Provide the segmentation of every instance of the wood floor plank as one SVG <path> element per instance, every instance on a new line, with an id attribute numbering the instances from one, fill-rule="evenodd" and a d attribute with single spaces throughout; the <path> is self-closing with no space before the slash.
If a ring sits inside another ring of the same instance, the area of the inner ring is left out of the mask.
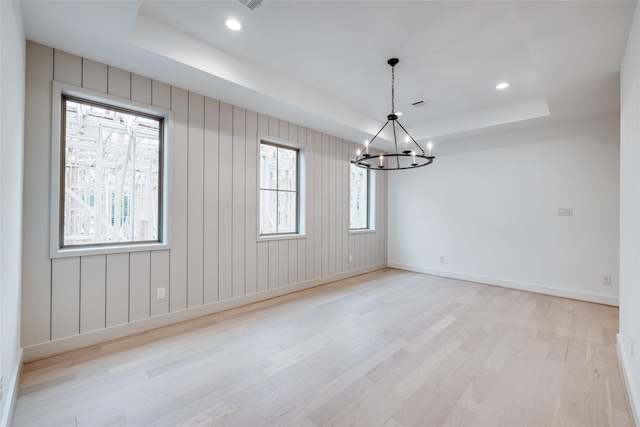
<path id="1" fill-rule="evenodd" d="M 312 427 L 352 425 L 398 427 L 425 426 L 633 426 L 633 420 L 615 348 L 618 308 L 391 269 L 386 269 L 344 280 L 26 364 L 23 369 L 14 419 L 14 426 L 72 425 L 239 426 L 279 425 Z"/>

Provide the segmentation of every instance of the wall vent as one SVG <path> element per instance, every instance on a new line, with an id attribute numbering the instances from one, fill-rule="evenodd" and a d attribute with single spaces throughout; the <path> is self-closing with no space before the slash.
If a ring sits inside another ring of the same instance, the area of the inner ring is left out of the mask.
<path id="1" fill-rule="evenodd" d="M 425 101 L 423 100 L 419 100 L 421 101 L 417 101 L 411 104 L 412 106 L 417 107 L 425 106 L 427 105 Z"/>
<path id="2" fill-rule="evenodd" d="M 262 5 L 263 0 L 238 0 L 240 3 L 247 7 L 251 10 L 253 10 L 258 7 Z"/>

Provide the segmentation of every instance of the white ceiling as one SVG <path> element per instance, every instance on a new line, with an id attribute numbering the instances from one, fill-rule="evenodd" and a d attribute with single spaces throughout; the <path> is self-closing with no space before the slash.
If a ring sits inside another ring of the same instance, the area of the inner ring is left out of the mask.
<path id="1" fill-rule="evenodd" d="M 401 61 L 396 67 L 396 110 L 404 113 L 400 121 L 416 140 L 441 142 L 464 135 L 493 131 L 495 126 L 509 128 L 609 114 L 619 111 L 619 72 L 636 1 L 290 1 L 268 0 L 252 11 L 235 0 L 205 1 L 48 1 L 22 1 L 25 31 L 29 39 L 226 101 L 358 142 L 370 139 L 384 123 L 390 111 L 391 70 L 386 59 L 397 56 Z M 245 29 L 235 34 L 222 25 L 226 16 L 241 19 Z M 502 92 L 495 89 L 496 83 L 507 80 L 512 86 Z M 412 108 L 411 103 L 424 99 L 426 106 Z"/>

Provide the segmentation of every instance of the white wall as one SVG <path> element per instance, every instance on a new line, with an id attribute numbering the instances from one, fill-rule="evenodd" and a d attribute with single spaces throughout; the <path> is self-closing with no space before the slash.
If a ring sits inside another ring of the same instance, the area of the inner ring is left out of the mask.
<path id="1" fill-rule="evenodd" d="M 348 235 L 348 161 L 355 151 L 355 144 L 281 120 L 251 111 L 45 46 L 27 42 L 27 82 L 25 146 L 25 220 L 23 247 L 23 313 L 22 342 L 27 360 L 281 294 L 386 266 L 386 181 L 383 174 L 377 181 L 376 233 Z M 50 208 L 49 203 L 52 79 L 171 110 L 174 118 L 170 156 L 172 247 L 168 250 L 49 259 Z M 257 163 L 258 133 L 296 142 L 306 147 L 307 167 L 307 238 L 257 242 Z M 155 300 L 156 287 L 168 287 L 168 300 Z"/>
<path id="2" fill-rule="evenodd" d="M 6 425 L 12 409 L 12 402 L 16 395 L 17 380 L 21 361 L 20 334 L 21 231 L 22 223 L 22 173 L 24 136 L 23 131 L 25 95 L 25 44 L 20 5 L 16 2 L 1 1 L 0 6 L 0 205 L 0 374 L 3 380 L 3 391 L 0 403 L 0 425 Z"/>
<path id="3" fill-rule="evenodd" d="M 618 338 L 618 351 L 636 423 L 640 426 L 640 369 L 638 344 L 640 346 L 640 163 L 640 8 L 636 8 L 633 24 L 629 37 L 621 72 L 621 159 L 620 182 L 620 327 Z"/>
<path id="4" fill-rule="evenodd" d="M 443 144 L 436 148 L 436 160 L 430 167 L 389 175 L 388 224 L 389 264 L 411 270 L 616 305 L 618 301 L 618 232 L 619 118 L 612 116 L 517 131 Z M 573 216 L 557 217 L 558 208 L 573 208 Z M 612 286 L 602 286 L 602 275 L 612 275 Z"/>

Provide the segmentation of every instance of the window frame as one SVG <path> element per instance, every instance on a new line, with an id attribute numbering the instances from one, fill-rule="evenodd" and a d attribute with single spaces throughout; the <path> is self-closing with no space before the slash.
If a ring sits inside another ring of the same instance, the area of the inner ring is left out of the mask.
<path id="1" fill-rule="evenodd" d="M 52 103 L 52 127 L 51 184 L 50 258 L 57 258 L 75 256 L 170 249 L 170 224 L 169 217 L 170 195 L 170 173 L 169 156 L 171 139 L 169 133 L 172 127 L 172 115 L 170 111 L 129 100 L 120 98 L 59 82 L 53 80 Z M 162 119 L 160 133 L 158 199 L 158 240 L 74 245 L 64 245 L 64 216 L 62 211 L 64 207 L 65 151 L 65 129 L 66 125 L 65 98 L 84 103 L 98 105 L 108 109 L 136 114 L 149 117 Z"/>
<path id="2" fill-rule="evenodd" d="M 256 219 L 257 227 L 256 229 L 257 241 L 282 240 L 306 238 L 306 146 L 302 144 L 284 139 L 276 138 L 258 133 L 256 141 L 257 150 L 256 187 Z M 261 213 L 261 193 L 262 189 L 260 180 L 261 148 L 262 143 L 263 144 L 297 151 L 296 168 L 297 175 L 296 184 L 296 203 L 297 207 L 296 224 L 296 232 L 265 234 L 260 234 Z"/>
<path id="3" fill-rule="evenodd" d="M 347 166 L 349 181 L 348 179 L 347 200 L 347 204 L 349 207 L 348 230 L 348 234 L 354 234 L 373 233 L 376 231 L 375 224 L 375 214 L 376 198 L 375 194 L 376 184 L 376 173 L 385 173 L 382 171 L 377 171 L 373 174 L 371 169 L 367 168 L 361 168 L 366 170 L 367 174 L 367 224 L 366 228 L 351 228 L 351 168 L 354 163 L 353 161 L 349 161 Z"/>

